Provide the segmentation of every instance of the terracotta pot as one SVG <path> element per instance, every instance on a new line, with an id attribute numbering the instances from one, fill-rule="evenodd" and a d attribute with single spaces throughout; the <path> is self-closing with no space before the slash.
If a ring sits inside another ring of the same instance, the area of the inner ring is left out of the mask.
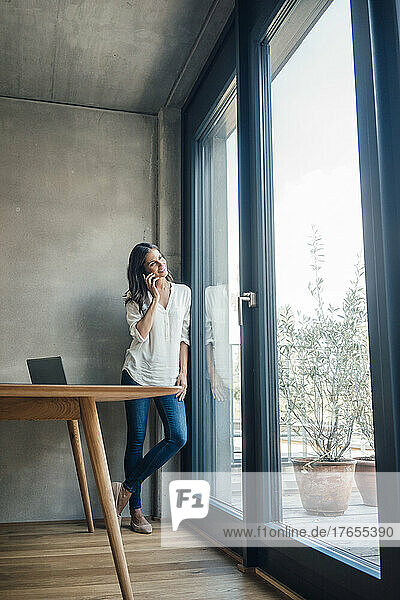
<path id="1" fill-rule="evenodd" d="M 313 462 L 316 458 L 300 458 L 298 459 L 292 459 L 293 466 L 302 504 L 307 513 L 316 515 L 329 516 L 335 516 L 342 515 L 348 507 L 352 487 L 354 479 L 354 475 L 356 460 L 343 460 L 339 462 L 319 461 Z M 312 462 L 308 470 L 303 470 L 306 465 Z"/>
<path id="2" fill-rule="evenodd" d="M 355 480 L 359 491 L 363 500 L 363 503 L 368 506 L 377 506 L 376 466 L 375 460 L 371 461 L 358 459 L 356 464 L 355 473 Z"/>

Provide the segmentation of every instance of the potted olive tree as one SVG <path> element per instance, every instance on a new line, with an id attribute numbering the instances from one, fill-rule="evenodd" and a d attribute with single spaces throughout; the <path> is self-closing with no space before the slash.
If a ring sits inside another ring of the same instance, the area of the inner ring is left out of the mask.
<path id="1" fill-rule="evenodd" d="M 299 312 L 295 315 L 293 309 L 286 305 L 280 309 L 278 319 L 278 368 L 280 403 L 286 404 L 286 413 L 290 416 L 292 427 L 302 428 L 306 433 L 307 445 L 312 448 L 314 455 L 292 460 L 303 507 L 311 514 L 340 515 L 347 509 L 354 477 L 355 461 L 349 456 L 352 433 L 369 393 L 368 349 L 368 340 L 363 270 L 359 256 L 353 276 L 340 308 L 324 304 L 322 266 L 324 259 L 321 239 L 315 227 L 310 245 L 314 279 L 308 286 L 314 300 L 315 310 L 311 316 Z"/>

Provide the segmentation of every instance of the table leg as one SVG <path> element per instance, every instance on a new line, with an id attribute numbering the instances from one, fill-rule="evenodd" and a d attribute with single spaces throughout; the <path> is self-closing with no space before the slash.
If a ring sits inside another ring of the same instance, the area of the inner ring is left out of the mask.
<path id="1" fill-rule="evenodd" d="M 79 485 L 88 529 L 89 533 L 94 533 L 94 526 L 90 502 L 88 487 L 83 457 L 79 428 L 79 424 L 77 420 L 68 420 L 67 423 L 73 454 L 76 468 Z"/>
<path id="2" fill-rule="evenodd" d="M 92 398 L 82 398 L 80 401 L 81 416 L 94 474 L 99 494 L 108 535 L 122 594 L 124 600 L 134 600 L 120 529 L 117 517 L 105 451 L 103 441 L 95 400 Z"/>

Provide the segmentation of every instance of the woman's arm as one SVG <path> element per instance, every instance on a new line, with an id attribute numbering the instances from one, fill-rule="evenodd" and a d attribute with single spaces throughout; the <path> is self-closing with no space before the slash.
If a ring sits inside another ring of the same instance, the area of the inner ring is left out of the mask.
<path id="1" fill-rule="evenodd" d="M 179 356 L 180 362 L 180 372 L 175 385 L 182 386 L 182 391 L 177 394 L 178 400 L 183 400 L 186 394 L 187 388 L 187 376 L 188 354 L 190 342 L 189 338 L 190 318 L 191 294 L 190 288 L 188 288 L 186 299 L 185 313 L 182 326 L 180 345 L 180 352 Z"/>
<path id="2" fill-rule="evenodd" d="M 155 313 L 158 301 L 153 298 L 153 299 L 148 309 L 143 317 L 136 323 L 136 327 L 142 338 L 146 338 L 150 331 L 153 325 Z"/>
<path id="3" fill-rule="evenodd" d="M 175 385 L 180 386 L 184 389 L 176 394 L 178 400 L 184 400 L 187 390 L 187 376 L 188 354 L 189 346 L 185 342 L 181 341 L 180 344 L 180 372 Z"/>
<path id="4" fill-rule="evenodd" d="M 146 276 L 144 275 L 147 287 L 150 292 L 152 296 L 152 301 L 148 309 L 143 317 L 136 323 L 136 327 L 138 331 L 142 338 L 146 338 L 150 331 L 153 325 L 156 308 L 160 298 L 159 292 L 156 286 L 156 283 L 159 278 L 154 274 L 151 273 Z"/>

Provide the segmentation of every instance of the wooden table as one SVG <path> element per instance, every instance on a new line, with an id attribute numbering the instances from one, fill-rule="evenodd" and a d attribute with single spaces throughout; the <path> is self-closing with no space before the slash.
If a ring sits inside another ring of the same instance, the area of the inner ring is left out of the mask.
<path id="1" fill-rule="evenodd" d="M 78 419 L 82 420 L 84 431 L 94 475 L 100 499 L 110 545 L 123 599 L 130 600 L 134 598 L 114 502 L 109 472 L 97 410 L 96 402 L 119 401 L 176 394 L 181 388 L 177 387 L 125 386 L 32 385 L 20 384 L 0 384 L 0 420 L 66 420 L 68 424 L 89 531 L 93 531 L 93 521 L 90 526 L 91 514 L 78 427 Z"/>

